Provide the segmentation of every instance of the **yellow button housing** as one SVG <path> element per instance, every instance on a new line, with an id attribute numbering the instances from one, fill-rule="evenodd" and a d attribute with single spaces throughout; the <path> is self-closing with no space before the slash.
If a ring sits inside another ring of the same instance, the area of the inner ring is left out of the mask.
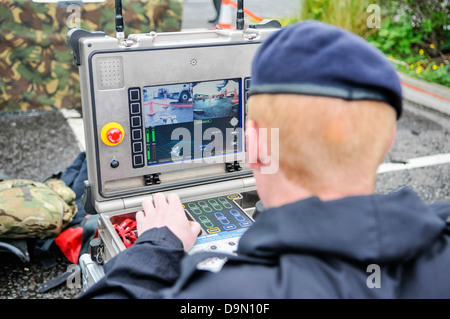
<path id="1" fill-rule="evenodd" d="M 103 126 L 100 136 L 102 141 L 107 145 L 110 146 L 115 146 L 121 143 L 122 142 L 125 135 L 123 127 L 118 123 L 114 122 L 110 122 Z"/>

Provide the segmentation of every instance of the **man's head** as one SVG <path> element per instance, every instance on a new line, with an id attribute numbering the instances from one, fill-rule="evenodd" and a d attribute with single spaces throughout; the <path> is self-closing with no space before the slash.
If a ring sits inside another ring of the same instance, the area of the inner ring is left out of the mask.
<path id="1" fill-rule="evenodd" d="M 383 159 L 393 140 L 396 119 L 400 117 L 402 110 L 401 85 L 395 70 L 387 59 L 377 50 L 364 40 L 344 30 L 317 22 L 304 22 L 284 29 L 268 38 L 261 46 L 255 57 L 253 65 L 251 95 L 248 106 L 249 128 L 279 129 L 279 177 L 294 186 L 300 186 L 312 195 L 334 198 L 331 194 L 341 190 L 342 195 L 355 195 L 373 190 L 377 168 Z M 263 201 L 273 177 L 260 174 L 261 162 L 252 164 Z M 258 138 L 259 148 L 263 141 Z M 278 156 L 275 151 L 271 156 Z"/>

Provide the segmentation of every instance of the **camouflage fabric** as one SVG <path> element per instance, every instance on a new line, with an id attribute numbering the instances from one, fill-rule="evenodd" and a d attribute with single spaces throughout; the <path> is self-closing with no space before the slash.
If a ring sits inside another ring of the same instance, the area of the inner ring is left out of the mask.
<path id="1" fill-rule="evenodd" d="M 52 178 L 45 182 L 44 184 L 49 187 L 55 192 L 57 193 L 67 206 L 63 204 L 64 210 L 62 217 L 62 227 L 63 229 L 71 222 L 77 211 L 76 199 L 76 195 L 74 191 L 69 187 L 61 180 L 56 179 Z"/>
<path id="2" fill-rule="evenodd" d="M 102 2 L 79 4 L 67 2 L 52 3 L 34 2 L 30 0 L 0 0 L 0 111 L 15 111 L 37 109 L 45 110 L 63 108 L 81 108 L 79 77 L 77 68 L 73 63 L 73 58 L 66 40 L 66 36 L 70 28 L 78 27 L 90 31 L 102 31 L 111 36 L 115 36 L 115 9 L 114 0 L 107 0 Z M 125 31 L 126 35 L 133 33 L 176 31 L 181 30 L 182 0 L 123 0 L 123 11 Z"/>
<path id="3" fill-rule="evenodd" d="M 61 181 L 56 179 L 52 179 L 44 183 L 37 182 L 23 179 L 15 179 L 0 182 L 0 238 L 44 238 L 58 235 L 72 220 L 78 210 L 75 201 L 76 194 Z"/>

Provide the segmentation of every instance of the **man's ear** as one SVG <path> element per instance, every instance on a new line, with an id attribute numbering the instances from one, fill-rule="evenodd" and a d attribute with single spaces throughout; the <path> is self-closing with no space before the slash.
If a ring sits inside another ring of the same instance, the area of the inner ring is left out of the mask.
<path id="1" fill-rule="evenodd" d="M 254 120 L 248 119 L 246 123 L 246 131 L 247 161 L 251 169 L 258 171 L 260 167 L 259 152 L 259 126 Z"/>
<path id="2" fill-rule="evenodd" d="M 260 127 L 256 121 L 248 120 L 246 128 L 247 158 L 250 167 L 254 172 L 258 172 L 262 174 L 273 174 L 277 172 L 279 168 L 279 129 L 270 128 L 270 139 L 269 136 L 269 129 Z"/>
<path id="3" fill-rule="evenodd" d="M 389 152 L 389 151 L 392 147 L 395 141 L 396 133 L 397 128 L 395 124 L 392 130 L 390 141 L 388 145 L 388 147 L 386 151 L 386 153 Z"/>

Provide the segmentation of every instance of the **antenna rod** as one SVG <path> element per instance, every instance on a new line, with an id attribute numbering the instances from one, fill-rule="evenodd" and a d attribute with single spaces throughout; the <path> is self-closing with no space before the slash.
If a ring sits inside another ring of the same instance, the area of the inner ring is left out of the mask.
<path id="1" fill-rule="evenodd" d="M 238 30 L 244 30 L 244 0 L 238 0 L 237 3 L 237 11 L 236 28 Z"/>
<path id="2" fill-rule="evenodd" d="M 124 37 L 124 27 L 122 11 L 122 1 L 120 0 L 115 0 L 115 8 L 116 14 L 115 18 L 116 30 L 116 37 L 119 39 L 123 39 Z"/>

